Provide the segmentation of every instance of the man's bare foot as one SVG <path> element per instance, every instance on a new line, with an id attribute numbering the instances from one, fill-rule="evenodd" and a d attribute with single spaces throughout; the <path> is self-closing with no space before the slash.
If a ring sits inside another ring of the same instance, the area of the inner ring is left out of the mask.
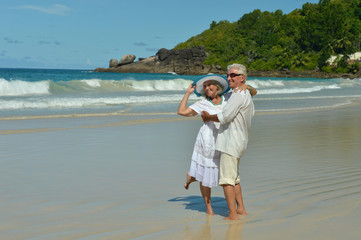
<path id="1" fill-rule="evenodd" d="M 189 187 L 189 185 L 193 182 L 197 180 L 195 178 L 190 176 L 188 171 L 187 173 L 186 184 L 185 182 L 184 187 L 187 191 Z"/>
<path id="2" fill-rule="evenodd" d="M 231 215 L 231 214 L 227 217 L 223 219 L 226 220 L 239 220 L 237 213 L 236 215 Z"/>
<path id="3" fill-rule="evenodd" d="M 248 215 L 247 214 L 246 210 L 242 209 L 244 210 L 238 210 L 237 208 L 237 214 L 244 216 Z"/>

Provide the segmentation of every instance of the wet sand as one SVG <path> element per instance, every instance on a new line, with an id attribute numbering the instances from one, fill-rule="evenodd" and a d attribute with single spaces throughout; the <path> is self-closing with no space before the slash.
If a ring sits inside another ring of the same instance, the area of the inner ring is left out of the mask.
<path id="1" fill-rule="evenodd" d="M 249 215 L 230 222 L 222 220 L 227 214 L 227 208 L 222 189 L 218 187 L 212 190 L 212 200 L 215 216 L 207 216 L 205 207 L 199 191 L 198 183 L 192 183 L 188 192 L 183 187 L 195 138 L 201 123 L 199 118 L 185 118 L 172 114 L 70 117 L 0 120 L 0 239 L 248 239 L 360 239 L 359 222 L 361 211 L 361 109 L 359 103 L 345 107 L 304 112 L 263 112 L 256 115 L 253 122 L 248 150 L 241 162 L 241 181 L 245 205 Z"/>

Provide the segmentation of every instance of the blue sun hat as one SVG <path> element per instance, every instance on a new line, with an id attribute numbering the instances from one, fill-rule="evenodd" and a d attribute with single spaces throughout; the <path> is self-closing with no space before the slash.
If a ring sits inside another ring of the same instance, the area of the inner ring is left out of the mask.
<path id="1" fill-rule="evenodd" d="M 201 96 L 204 92 L 204 90 L 203 86 L 204 82 L 211 80 L 219 82 L 221 86 L 222 85 L 224 89 L 224 90 L 221 94 L 221 95 L 229 91 L 229 85 L 227 80 L 224 76 L 215 74 L 210 74 L 201 77 L 195 80 L 194 79 L 193 86 L 196 85 L 195 91 L 194 92 L 197 96 Z"/>

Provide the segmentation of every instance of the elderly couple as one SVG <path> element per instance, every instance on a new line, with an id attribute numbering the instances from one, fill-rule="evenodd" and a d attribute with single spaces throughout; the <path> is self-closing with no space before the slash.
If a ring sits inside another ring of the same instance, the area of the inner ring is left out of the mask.
<path id="1" fill-rule="evenodd" d="M 223 77 L 219 75 L 207 75 L 196 81 L 189 86 L 178 108 L 178 114 L 187 117 L 194 116 L 200 114 L 204 122 L 198 133 L 193 151 L 191 164 L 184 187 L 187 189 L 192 181 L 200 181 L 200 190 L 206 206 L 207 214 L 213 215 L 213 210 L 211 204 L 211 188 L 220 185 L 223 187 L 224 193 L 230 214 L 224 219 L 229 220 L 238 220 L 238 214 L 243 215 L 247 215 L 243 202 L 239 172 L 239 162 L 246 149 L 248 141 L 248 135 L 251 125 L 251 121 L 254 114 L 254 105 L 251 97 L 258 92 L 250 86 L 245 84 L 247 76 L 247 72 L 246 67 L 241 64 L 232 64 L 227 67 L 227 80 Z M 187 107 L 188 98 L 194 91 L 198 96 L 203 95 L 205 98 Z M 230 87 L 233 91 L 228 91 Z"/>

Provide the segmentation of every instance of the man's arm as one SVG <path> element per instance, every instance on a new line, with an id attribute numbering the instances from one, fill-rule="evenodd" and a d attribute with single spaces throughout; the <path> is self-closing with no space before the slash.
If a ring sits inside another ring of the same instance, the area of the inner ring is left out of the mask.
<path id="1" fill-rule="evenodd" d="M 218 116 L 216 114 L 212 115 L 211 115 L 206 111 L 202 111 L 202 112 L 201 116 L 204 122 L 212 121 L 215 122 L 219 122 Z"/>
<path id="2" fill-rule="evenodd" d="M 236 116 L 240 110 L 240 109 L 244 108 L 249 105 L 250 101 L 252 101 L 251 99 L 251 95 L 248 93 L 244 93 L 243 91 L 241 92 L 233 93 L 229 100 L 221 112 L 217 114 L 217 117 L 220 123 L 224 124 L 225 123 L 230 123 Z"/>
<path id="3" fill-rule="evenodd" d="M 201 116 L 204 122 L 212 121 L 215 122 L 228 123 L 232 121 L 236 116 L 239 110 L 244 107 L 248 105 L 251 100 L 251 96 L 246 94 L 244 92 L 242 93 L 233 93 L 230 99 L 227 103 L 226 105 L 220 113 L 214 115 L 210 115 L 208 112 L 204 111 L 202 112 Z"/>

